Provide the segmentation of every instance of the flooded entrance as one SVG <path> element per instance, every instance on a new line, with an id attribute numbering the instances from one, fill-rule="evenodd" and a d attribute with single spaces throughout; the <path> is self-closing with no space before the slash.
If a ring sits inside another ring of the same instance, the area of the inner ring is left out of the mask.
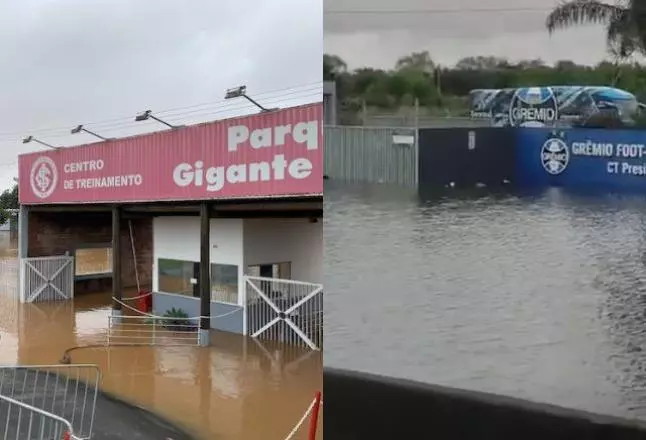
<path id="1" fill-rule="evenodd" d="M 213 333 L 211 347 L 105 347 L 78 349 L 72 352 L 72 363 L 90 363 L 99 365 L 103 374 L 102 390 L 150 410 L 168 419 L 200 439 L 284 439 L 308 407 L 316 391 L 322 389 L 322 357 L 320 352 L 287 348 L 226 333 Z M 105 344 L 107 335 L 110 294 L 79 294 L 73 301 L 44 303 L 19 304 L 11 295 L 0 295 L 0 364 L 45 364 L 58 363 L 66 349 L 77 346 Z M 302 437 L 307 432 L 303 426 Z"/>

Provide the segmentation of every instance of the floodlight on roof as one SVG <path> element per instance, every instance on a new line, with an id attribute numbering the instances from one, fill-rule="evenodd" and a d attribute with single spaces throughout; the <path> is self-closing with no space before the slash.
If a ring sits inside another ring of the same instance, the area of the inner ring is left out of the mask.
<path id="1" fill-rule="evenodd" d="M 242 85 L 234 88 L 227 89 L 225 93 L 225 100 L 237 98 L 242 97 L 246 99 L 260 109 L 262 113 L 271 112 L 279 109 L 275 108 L 269 109 L 264 107 L 246 94 L 246 86 Z"/>
<path id="2" fill-rule="evenodd" d="M 36 138 L 30 135 L 29 136 L 25 136 L 22 140 L 22 144 L 27 144 L 33 142 L 35 142 L 42 145 L 52 149 L 60 149 L 60 147 L 58 147 L 51 145 Z"/>
<path id="3" fill-rule="evenodd" d="M 81 124 L 70 130 L 71 134 L 77 134 L 83 132 L 87 133 L 100 139 L 104 141 L 107 141 L 111 138 L 107 138 L 100 135 L 92 131 L 85 129 L 83 125 Z"/>
<path id="4" fill-rule="evenodd" d="M 145 121 L 149 119 L 152 119 L 169 127 L 173 129 L 183 127 L 181 126 L 176 126 L 164 121 L 153 115 L 151 110 L 147 110 L 135 116 L 135 121 L 138 122 Z"/>

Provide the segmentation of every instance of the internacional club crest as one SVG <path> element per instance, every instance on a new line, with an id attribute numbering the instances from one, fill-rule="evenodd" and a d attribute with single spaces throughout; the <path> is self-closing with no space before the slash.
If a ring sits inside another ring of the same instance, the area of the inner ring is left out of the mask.
<path id="1" fill-rule="evenodd" d="M 50 157 L 42 156 L 37 158 L 32 165 L 30 175 L 30 185 L 33 192 L 38 198 L 45 199 L 49 197 L 55 190 L 58 182 L 58 173 L 57 168 L 54 162 Z"/>
<path id="2" fill-rule="evenodd" d="M 546 172 L 552 175 L 559 175 L 567 168 L 570 156 L 568 145 L 562 138 L 562 134 L 558 135 L 553 132 L 552 137 L 548 138 L 542 146 L 540 154 L 541 156 L 541 163 Z"/>

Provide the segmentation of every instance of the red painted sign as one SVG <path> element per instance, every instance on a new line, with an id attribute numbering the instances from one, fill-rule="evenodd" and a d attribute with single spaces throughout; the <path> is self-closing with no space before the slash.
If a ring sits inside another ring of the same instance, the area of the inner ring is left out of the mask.
<path id="1" fill-rule="evenodd" d="M 323 160 L 322 103 L 309 105 L 144 135 L 80 146 L 19 155 L 19 185 L 20 203 L 27 204 L 93 203 L 252 198 L 323 194 Z"/>

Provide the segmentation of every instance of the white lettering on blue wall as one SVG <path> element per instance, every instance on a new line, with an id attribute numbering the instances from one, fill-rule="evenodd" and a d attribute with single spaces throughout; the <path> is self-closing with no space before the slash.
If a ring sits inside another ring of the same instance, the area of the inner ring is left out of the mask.
<path id="1" fill-rule="evenodd" d="M 613 143 L 603 143 L 593 142 L 589 140 L 583 142 L 572 142 L 571 147 L 571 153 L 574 155 L 588 156 L 603 157 L 613 157 L 615 149 Z"/>
<path id="2" fill-rule="evenodd" d="M 628 176 L 641 176 L 646 177 L 646 163 L 641 161 L 646 159 L 646 145 L 640 144 L 619 143 L 615 144 L 608 142 L 601 142 L 589 139 L 585 139 L 587 140 L 570 143 L 570 155 L 575 156 L 594 157 L 610 159 L 615 159 L 606 161 L 606 173 L 611 174 L 616 174 Z"/>
<path id="3" fill-rule="evenodd" d="M 645 152 L 644 149 L 644 144 L 617 144 L 616 149 L 616 156 L 626 158 L 642 158 Z"/>
<path id="4" fill-rule="evenodd" d="M 607 161 L 606 170 L 608 174 L 617 174 L 635 176 L 646 176 L 646 164 L 642 163 L 637 164 L 628 162 Z"/>
<path id="5" fill-rule="evenodd" d="M 567 163 L 568 157 L 573 157 L 590 158 L 602 166 L 605 162 L 605 171 L 607 174 L 631 176 L 646 177 L 646 144 L 642 143 L 613 143 L 591 139 L 586 139 L 567 143 L 564 141 L 559 141 L 570 151 L 545 151 L 545 146 L 548 145 L 549 140 L 544 145 L 541 151 L 541 158 L 543 162 L 548 161 L 559 161 Z M 592 157 L 601 159 L 599 162 Z"/>
<path id="6" fill-rule="evenodd" d="M 626 162 L 621 162 L 621 173 L 623 174 L 637 176 L 646 176 L 646 164 L 633 164 Z"/>

